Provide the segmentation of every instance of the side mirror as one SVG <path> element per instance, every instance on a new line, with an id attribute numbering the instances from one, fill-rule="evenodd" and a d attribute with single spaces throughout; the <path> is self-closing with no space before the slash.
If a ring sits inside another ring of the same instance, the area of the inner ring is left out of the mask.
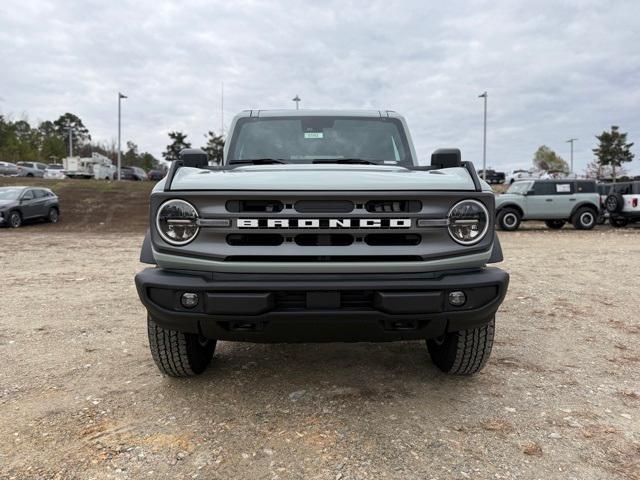
<path id="1" fill-rule="evenodd" d="M 461 167 L 461 153 L 459 149 L 455 148 L 444 148 L 442 149 L 438 149 L 433 152 L 431 158 L 431 166 L 438 168 L 446 168 Z"/>
<path id="2" fill-rule="evenodd" d="M 200 149 L 183 149 L 180 153 L 180 158 L 184 166 L 189 167 L 198 168 L 202 168 L 208 166 L 208 157 L 207 153 Z"/>

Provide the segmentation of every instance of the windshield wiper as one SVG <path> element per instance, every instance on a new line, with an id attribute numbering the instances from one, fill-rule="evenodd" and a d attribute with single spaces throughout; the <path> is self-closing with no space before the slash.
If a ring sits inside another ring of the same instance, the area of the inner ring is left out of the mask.
<path id="1" fill-rule="evenodd" d="M 378 165 L 382 163 L 380 162 L 374 161 L 357 158 L 341 158 L 337 159 L 316 159 L 311 163 L 318 164 L 359 164 Z"/>
<path id="2" fill-rule="evenodd" d="M 279 164 L 284 164 L 289 163 L 282 159 L 266 158 L 260 158 L 258 159 L 236 160 L 229 161 L 229 165 L 251 164 L 254 165 Z"/>

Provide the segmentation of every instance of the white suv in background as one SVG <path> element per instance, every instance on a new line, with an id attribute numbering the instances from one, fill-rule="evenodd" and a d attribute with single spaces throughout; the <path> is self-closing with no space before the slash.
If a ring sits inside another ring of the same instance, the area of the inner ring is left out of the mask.
<path id="1" fill-rule="evenodd" d="M 532 179 L 537 177 L 530 170 L 516 169 L 508 172 L 505 178 L 505 184 L 509 185 L 519 180 Z"/>
<path id="2" fill-rule="evenodd" d="M 604 202 L 604 206 L 609 215 L 609 221 L 612 226 L 617 227 L 623 227 L 632 222 L 640 221 L 640 181 L 634 181 L 630 182 L 612 183 Z"/>

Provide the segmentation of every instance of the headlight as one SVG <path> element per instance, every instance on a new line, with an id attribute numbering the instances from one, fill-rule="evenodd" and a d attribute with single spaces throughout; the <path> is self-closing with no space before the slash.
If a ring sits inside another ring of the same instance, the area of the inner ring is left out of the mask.
<path id="1" fill-rule="evenodd" d="M 460 202 L 453 206 L 448 214 L 449 222 L 448 230 L 451 237 L 458 243 L 464 245 L 472 245 L 477 243 L 482 240 L 486 234 L 489 226 L 489 216 L 486 208 L 480 201 L 468 199 Z"/>
<path id="2" fill-rule="evenodd" d="M 199 231 L 198 220 L 198 213 L 194 206 L 183 200 L 174 199 L 167 201 L 161 205 L 158 211 L 156 219 L 156 225 L 159 233 L 164 240 L 169 243 L 177 246 L 186 245 L 195 238 Z"/>

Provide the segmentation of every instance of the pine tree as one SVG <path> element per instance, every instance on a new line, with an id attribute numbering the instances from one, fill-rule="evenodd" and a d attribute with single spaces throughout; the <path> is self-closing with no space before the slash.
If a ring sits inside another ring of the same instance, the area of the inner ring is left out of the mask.
<path id="1" fill-rule="evenodd" d="M 611 126 L 611 132 L 603 131 L 601 135 L 595 137 L 599 140 L 599 146 L 592 150 L 597 158 L 597 163 L 603 167 L 611 167 L 612 175 L 615 182 L 617 170 L 621 169 L 623 163 L 629 162 L 633 160 L 634 156 L 630 149 L 635 144 L 631 143 L 627 143 L 627 133 L 621 133 L 618 126 Z"/>
<path id="2" fill-rule="evenodd" d="M 206 145 L 201 148 L 208 154 L 210 161 L 212 161 L 216 164 L 221 164 L 223 160 L 223 154 L 225 142 L 223 135 L 216 135 L 213 131 L 209 131 L 205 137 L 207 141 Z"/>
<path id="3" fill-rule="evenodd" d="M 188 142 L 186 140 L 187 135 L 177 131 L 173 131 L 168 134 L 170 139 L 172 142 L 167 146 L 166 151 L 161 154 L 167 161 L 171 161 L 179 159 L 180 151 L 186 148 L 190 148 L 191 144 Z"/>

